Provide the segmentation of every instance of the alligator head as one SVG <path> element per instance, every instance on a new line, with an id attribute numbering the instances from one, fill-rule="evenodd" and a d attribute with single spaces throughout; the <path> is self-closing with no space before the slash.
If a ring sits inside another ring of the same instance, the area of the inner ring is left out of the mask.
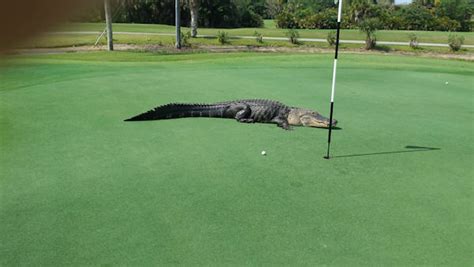
<path id="1" fill-rule="evenodd" d="M 309 127 L 328 128 L 330 123 L 329 117 L 327 118 L 318 113 L 318 112 L 306 109 L 296 108 L 292 108 L 288 116 L 288 121 L 290 125 L 300 126 L 300 125 Z M 333 119 L 332 124 L 333 128 L 337 124 L 337 120 Z"/>

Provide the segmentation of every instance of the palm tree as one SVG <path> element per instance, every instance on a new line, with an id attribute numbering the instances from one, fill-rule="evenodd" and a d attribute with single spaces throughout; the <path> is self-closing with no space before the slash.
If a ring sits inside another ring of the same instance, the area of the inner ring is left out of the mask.
<path id="1" fill-rule="evenodd" d="M 195 38 L 197 35 L 198 22 L 199 0 L 188 0 L 188 2 L 190 10 L 191 20 L 190 24 L 191 28 L 191 37 Z"/>
<path id="2" fill-rule="evenodd" d="M 359 30 L 364 33 L 365 33 L 366 37 L 365 44 L 366 42 L 366 49 L 369 50 L 375 48 L 376 44 L 376 32 L 380 27 L 380 20 L 377 18 L 367 18 L 358 23 Z"/>
<path id="3" fill-rule="evenodd" d="M 356 23 L 358 23 L 364 19 L 367 15 L 369 8 L 370 10 L 370 5 L 367 1 L 363 0 L 355 0 L 357 1 L 352 1 L 349 10 L 351 20 L 355 22 Z"/>
<path id="4" fill-rule="evenodd" d="M 112 22 L 112 17 L 110 4 L 109 0 L 104 0 L 104 6 L 106 22 L 107 42 L 108 50 L 111 51 L 113 50 L 113 41 Z"/>

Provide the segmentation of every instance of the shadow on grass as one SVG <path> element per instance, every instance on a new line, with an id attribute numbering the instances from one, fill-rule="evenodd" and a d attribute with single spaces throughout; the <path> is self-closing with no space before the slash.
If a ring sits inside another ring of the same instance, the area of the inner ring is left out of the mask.
<path id="1" fill-rule="evenodd" d="M 332 130 L 337 130 L 335 131 L 342 130 L 343 130 L 343 128 L 335 126 L 334 127 L 333 125 Z M 315 127 L 313 128 L 322 129 L 329 130 L 329 127 Z"/>
<path id="2" fill-rule="evenodd" d="M 377 45 L 372 49 L 374 50 L 384 52 L 390 52 L 392 50 L 389 46 L 385 45 Z"/>
<path id="3" fill-rule="evenodd" d="M 437 150 L 441 150 L 441 148 L 417 146 L 409 145 L 408 145 L 404 147 L 407 150 L 387 151 L 381 152 L 367 153 L 355 154 L 345 155 L 333 156 L 330 158 L 344 158 L 351 157 L 370 156 L 382 155 L 393 154 L 409 153 L 418 152 L 424 152 Z"/>

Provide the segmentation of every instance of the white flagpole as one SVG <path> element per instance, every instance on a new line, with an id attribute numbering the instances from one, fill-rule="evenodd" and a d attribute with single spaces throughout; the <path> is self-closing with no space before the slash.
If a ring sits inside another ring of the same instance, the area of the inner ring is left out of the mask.
<path id="1" fill-rule="evenodd" d="M 342 0 L 338 0 L 338 8 L 337 27 L 336 40 L 335 55 L 333 67 L 332 86 L 331 95 L 330 114 L 330 121 L 328 135 L 328 140 L 327 155 L 323 158 L 329 159 L 330 157 L 330 148 L 332 129 L 333 116 L 334 104 L 334 98 L 335 92 L 336 78 L 337 62 L 338 56 L 339 40 L 340 32 L 340 28 L 342 12 Z"/>

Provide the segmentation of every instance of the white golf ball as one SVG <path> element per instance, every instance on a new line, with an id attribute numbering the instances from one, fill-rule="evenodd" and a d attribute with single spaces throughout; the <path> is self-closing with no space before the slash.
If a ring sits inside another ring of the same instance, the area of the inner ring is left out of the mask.
<path id="1" fill-rule="evenodd" d="M 261 155 L 265 156 L 266 155 L 266 151 L 262 151 L 261 154 Z"/>
<path id="2" fill-rule="evenodd" d="M 448 85 L 448 82 L 446 80 L 445 84 Z"/>

